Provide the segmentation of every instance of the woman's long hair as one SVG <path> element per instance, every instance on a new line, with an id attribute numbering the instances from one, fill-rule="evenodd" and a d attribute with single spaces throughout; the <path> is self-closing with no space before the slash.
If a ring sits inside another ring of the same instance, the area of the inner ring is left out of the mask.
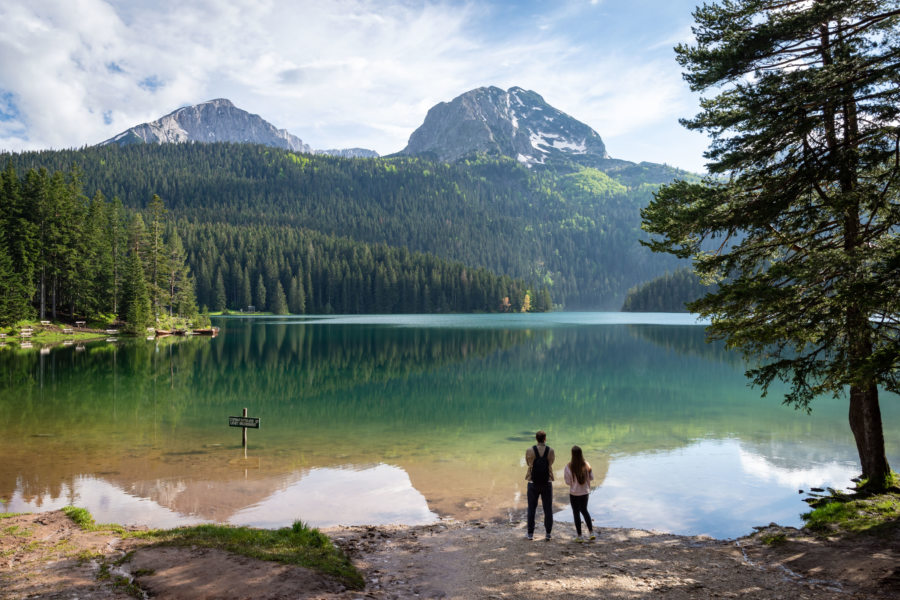
<path id="1" fill-rule="evenodd" d="M 571 460 L 569 465 L 571 471 L 577 480 L 579 484 L 583 485 L 588 477 L 588 468 L 583 456 L 582 450 L 579 446 L 574 445 L 571 450 Z"/>

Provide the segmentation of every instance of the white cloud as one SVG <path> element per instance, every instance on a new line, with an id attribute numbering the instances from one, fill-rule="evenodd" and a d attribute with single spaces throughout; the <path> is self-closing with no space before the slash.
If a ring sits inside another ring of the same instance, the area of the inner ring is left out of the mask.
<path id="1" fill-rule="evenodd" d="M 623 135 L 686 114 L 684 86 L 673 62 L 648 62 L 626 52 L 614 53 L 590 41 L 570 40 L 564 27 L 539 28 L 540 20 L 510 31 L 492 20 L 491 4 L 381 2 L 362 0 L 263 2 L 244 0 L 136 2 L 100 0 L 12 0 L 0 8 L 0 94 L 10 94 L 19 114 L 0 121 L 0 148 L 14 150 L 94 144 L 140 122 L 154 119 L 180 106 L 223 96 L 319 148 L 361 146 L 387 153 L 401 149 L 430 107 L 480 85 L 520 86 L 537 91 L 550 103 L 593 127 L 604 137 Z"/>

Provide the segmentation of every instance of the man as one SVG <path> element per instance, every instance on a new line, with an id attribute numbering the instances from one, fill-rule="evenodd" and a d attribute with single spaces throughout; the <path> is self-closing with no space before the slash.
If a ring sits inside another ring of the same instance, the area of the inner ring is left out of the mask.
<path id="1" fill-rule="evenodd" d="M 553 522 L 552 513 L 552 482 L 554 478 L 552 468 L 555 457 L 553 449 L 546 445 L 546 433 L 542 430 L 537 432 L 535 436 L 537 443 L 526 451 L 527 470 L 526 474 L 528 510 L 527 515 L 527 540 L 533 540 L 538 497 L 541 497 L 546 535 L 545 539 L 550 541 Z"/>

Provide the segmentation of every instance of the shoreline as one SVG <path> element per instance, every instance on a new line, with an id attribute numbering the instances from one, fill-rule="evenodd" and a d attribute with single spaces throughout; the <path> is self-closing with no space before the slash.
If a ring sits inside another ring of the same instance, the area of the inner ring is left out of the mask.
<path id="1" fill-rule="evenodd" d="M 596 542 L 574 543 L 574 525 L 557 522 L 552 540 L 525 540 L 524 524 L 444 519 L 434 524 L 414 526 L 341 526 L 321 529 L 349 557 L 365 579 L 365 590 L 348 590 L 329 577 L 306 568 L 253 559 L 210 548 L 162 546 L 108 531 L 84 531 L 59 510 L 0 518 L 0 582 L 10 598 L 80 596 L 103 598 L 134 598 L 135 590 L 157 597 L 388 599 L 393 598 L 630 598 L 662 595 L 666 598 L 742 597 L 751 598 L 900 598 L 900 545 L 896 526 L 891 536 L 841 536 L 824 539 L 799 530 L 771 525 L 751 535 L 729 541 L 700 536 L 684 536 L 624 528 L 601 528 Z"/>

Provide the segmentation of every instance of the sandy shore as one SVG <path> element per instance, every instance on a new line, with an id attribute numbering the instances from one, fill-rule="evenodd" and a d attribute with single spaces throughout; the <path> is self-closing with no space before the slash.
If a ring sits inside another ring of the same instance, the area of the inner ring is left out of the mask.
<path id="1" fill-rule="evenodd" d="M 59 511 L 0 519 L 0 598 L 132 598 L 138 596 L 179 599 L 306 598 L 343 599 L 442 598 L 446 599 L 507 598 L 537 599 L 612 598 L 721 598 L 800 599 L 900 598 L 900 541 L 897 527 L 889 535 L 821 540 L 792 529 L 771 528 L 757 535 L 729 541 L 670 535 L 630 529 L 602 529 L 596 541 L 582 544 L 573 541 L 572 524 L 558 523 L 552 540 L 526 541 L 522 525 L 449 521 L 418 527 L 356 527 L 327 529 L 326 533 L 352 557 L 366 579 L 366 590 L 348 590 L 326 577 L 303 568 L 265 562 L 210 549 L 153 547 L 106 532 L 84 532 Z M 787 542 L 770 547 L 762 542 L 763 535 L 782 531 L 787 534 Z M 108 577 L 100 567 L 111 564 Z"/>

